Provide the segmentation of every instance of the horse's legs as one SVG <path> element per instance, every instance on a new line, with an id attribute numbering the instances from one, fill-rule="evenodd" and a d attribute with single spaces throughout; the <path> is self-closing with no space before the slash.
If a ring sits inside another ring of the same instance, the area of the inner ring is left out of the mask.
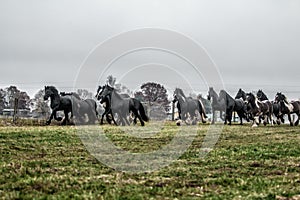
<path id="1" fill-rule="evenodd" d="M 244 117 L 243 113 L 238 113 L 238 115 L 240 119 L 240 125 L 243 125 L 243 117 Z"/>
<path id="2" fill-rule="evenodd" d="M 202 123 L 206 123 L 205 113 L 203 112 L 201 112 L 200 116 L 201 114 L 201 117 Z"/>
<path id="3" fill-rule="evenodd" d="M 215 111 L 212 107 L 212 122 L 210 123 L 214 124 L 215 122 Z"/>
<path id="4" fill-rule="evenodd" d="M 298 126 L 299 122 L 300 113 L 297 114 L 297 119 L 295 123 L 293 124 L 296 126 Z"/>
<path id="5" fill-rule="evenodd" d="M 117 127 L 118 125 L 116 121 L 115 120 L 114 115 L 111 110 L 110 114 L 111 113 L 112 120 Z"/>
<path id="6" fill-rule="evenodd" d="M 253 119 L 254 117 L 252 127 L 257 127 L 259 124 L 260 116 L 254 116 Z"/>
<path id="7" fill-rule="evenodd" d="M 263 122 L 264 126 L 266 126 L 268 122 L 268 117 L 265 113 L 263 116 Z"/>
<path id="8" fill-rule="evenodd" d="M 226 125 L 228 120 L 229 124 L 230 126 L 231 124 L 231 119 L 229 118 L 233 117 L 231 115 L 233 114 L 230 114 L 231 111 L 227 109 L 225 113 L 225 119 L 224 124 Z"/>
<path id="9" fill-rule="evenodd" d="M 137 111 L 138 110 L 132 110 L 132 111 L 134 114 L 139 120 L 141 124 L 141 126 L 144 126 L 144 122 L 141 117 Z"/>
<path id="10" fill-rule="evenodd" d="M 270 113 L 268 117 L 271 123 L 271 125 L 272 127 L 274 123 L 273 122 L 273 115 Z"/>
<path id="11" fill-rule="evenodd" d="M 124 120 L 126 124 L 126 125 L 130 125 L 130 123 L 127 118 L 127 116 L 124 116 Z"/>
<path id="12" fill-rule="evenodd" d="M 230 113 L 228 115 L 228 123 L 229 121 L 228 125 L 231 125 L 232 116 L 232 112 L 230 110 Z"/>
<path id="13" fill-rule="evenodd" d="M 52 111 L 52 112 L 49 118 L 46 122 L 46 125 L 50 125 L 53 118 L 56 119 L 58 119 L 56 115 L 58 108 L 59 107 L 55 107 Z M 60 121 L 61 121 L 61 120 L 59 117 Z"/>
<path id="14" fill-rule="evenodd" d="M 64 110 L 64 113 L 65 117 L 62 123 L 60 124 L 63 125 L 67 125 L 67 122 L 69 122 L 68 111 L 66 110 Z"/>
<path id="15" fill-rule="evenodd" d="M 107 113 L 105 111 L 101 116 L 100 124 L 102 125 L 103 123 L 104 117 Z"/>
<path id="16" fill-rule="evenodd" d="M 288 119 L 290 123 L 290 126 L 293 126 L 294 125 L 293 122 L 291 118 L 291 114 L 289 112 L 288 114 Z"/>
<path id="17" fill-rule="evenodd" d="M 46 122 L 46 125 L 50 125 L 52 120 L 54 116 L 55 113 L 56 115 L 56 111 L 52 111 L 52 112 L 49 118 Z"/>
<path id="18" fill-rule="evenodd" d="M 137 124 L 137 116 L 135 116 L 133 121 L 134 125 Z"/>

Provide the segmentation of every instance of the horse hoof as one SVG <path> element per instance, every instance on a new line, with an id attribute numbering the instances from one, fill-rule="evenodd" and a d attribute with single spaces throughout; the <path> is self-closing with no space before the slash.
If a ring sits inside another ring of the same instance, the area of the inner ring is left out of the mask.
<path id="1" fill-rule="evenodd" d="M 61 121 L 63 118 L 61 117 L 57 117 L 57 121 Z"/>
<path id="2" fill-rule="evenodd" d="M 258 127 L 258 126 L 256 123 L 252 125 L 253 129 L 254 127 Z"/>
<path id="3" fill-rule="evenodd" d="M 181 126 L 181 120 L 178 120 L 176 123 L 177 126 Z"/>
<path id="4" fill-rule="evenodd" d="M 44 124 L 49 125 L 50 125 L 51 122 L 48 121 Z"/>

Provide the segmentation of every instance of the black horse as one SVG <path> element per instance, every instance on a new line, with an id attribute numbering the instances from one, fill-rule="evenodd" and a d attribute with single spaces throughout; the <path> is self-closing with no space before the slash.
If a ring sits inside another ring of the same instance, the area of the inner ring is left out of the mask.
<path id="1" fill-rule="evenodd" d="M 97 121 L 98 117 L 97 104 L 95 100 L 91 99 L 81 99 L 79 95 L 76 93 L 72 92 L 68 93 L 64 92 L 60 92 L 60 95 L 63 96 L 68 96 L 71 98 L 72 102 L 72 113 L 75 114 L 76 119 L 78 124 L 93 124 Z"/>
<path id="2" fill-rule="evenodd" d="M 134 121 L 135 124 L 137 119 L 138 118 L 141 124 L 141 126 L 144 126 L 144 121 L 149 121 L 149 120 L 145 112 L 145 110 L 141 102 L 138 100 L 134 98 L 125 98 L 116 92 L 114 88 L 109 86 L 110 85 L 105 85 L 102 89 L 101 93 L 98 95 L 98 99 L 104 100 L 102 99 L 108 98 L 109 105 L 110 107 L 110 111 L 112 114 L 112 119 L 116 125 L 118 125 L 117 124 L 114 119 L 114 114 L 117 113 L 121 121 L 122 125 L 126 125 L 125 124 L 129 125 L 127 118 L 128 117 L 131 111 L 135 116 Z"/>
<path id="3" fill-rule="evenodd" d="M 110 125 L 111 123 L 111 121 L 113 121 L 115 125 L 118 125 L 117 121 L 115 121 L 115 116 L 113 119 L 112 117 L 112 113 L 111 109 L 109 96 L 104 97 L 100 97 L 102 96 L 103 89 L 104 91 L 105 86 L 99 86 L 97 90 L 96 96 L 94 96 L 98 99 L 96 100 L 100 100 L 100 102 L 103 106 L 105 110 L 101 117 L 100 124 L 104 124 L 103 123 L 104 116 L 106 116 L 106 120 Z M 131 97 L 127 94 L 119 94 L 124 98 L 129 98 Z M 123 119 L 126 120 L 128 119 Z M 120 115 L 119 113 L 118 115 Z M 120 121 L 122 121 L 121 119 Z"/>
<path id="4" fill-rule="evenodd" d="M 200 99 L 194 99 L 190 97 L 186 97 L 181 88 L 176 88 L 173 95 L 174 98 L 173 103 L 178 102 L 177 105 L 178 110 L 179 114 L 179 118 L 185 121 L 189 117 L 191 118 L 193 122 L 191 123 L 195 123 L 195 120 L 197 112 L 199 113 L 201 117 L 202 123 L 206 123 L 206 118 L 207 118 L 203 104 Z"/>
<path id="5" fill-rule="evenodd" d="M 264 121 L 264 125 L 266 125 L 270 119 L 271 125 L 273 125 L 273 116 L 272 118 L 273 112 L 273 107 L 271 102 L 269 101 L 265 101 L 263 102 L 258 100 L 256 96 L 252 93 L 247 93 L 246 96 L 246 101 L 248 112 L 250 112 L 251 116 L 253 116 L 253 125 L 251 126 L 255 127 L 259 125 L 260 121 L 260 119 L 263 119 Z"/>
<path id="6" fill-rule="evenodd" d="M 275 102 L 279 103 L 280 105 L 280 115 L 288 114 L 288 119 L 290 123 L 291 126 L 295 125 L 296 127 L 299 123 L 300 109 L 300 101 L 293 101 L 289 102 L 284 94 L 280 93 L 277 93 L 275 97 Z M 291 118 L 291 114 L 295 114 L 294 113 L 297 115 L 297 119 L 295 123 L 294 124 Z"/>
<path id="7" fill-rule="evenodd" d="M 248 118 L 246 114 L 247 113 L 246 106 L 243 100 L 241 99 L 233 99 L 225 90 L 221 90 L 219 94 L 219 98 L 218 101 L 224 101 L 225 103 L 225 120 L 224 124 L 227 124 L 227 121 L 229 122 L 228 124 L 231 125 L 232 115 L 233 112 L 237 112 L 237 113 L 240 118 L 240 123 L 242 126 L 243 122 L 243 118 L 245 118 L 248 122 Z"/>
<path id="8" fill-rule="evenodd" d="M 279 126 L 281 124 L 279 123 L 284 123 L 284 115 L 280 114 L 280 104 L 275 102 L 276 101 L 271 101 L 273 108 L 273 115 L 277 118 L 276 122 Z M 264 101 L 269 101 L 269 100 L 266 94 L 260 89 L 259 89 L 256 95 L 258 100 L 263 102 Z"/>
<path id="9" fill-rule="evenodd" d="M 57 117 L 56 115 L 57 111 L 63 111 L 65 116 L 64 121 L 63 119 L 62 125 L 66 125 L 69 120 L 69 113 L 72 113 L 73 116 L 72 109 L 72 101 L 70 97 L 69 96 L 65 96 L 61 97 L 59 94 L 57 89 L 53 86 L 45 86 L 45 91 L 44 100 L 48 100 L 50 98 L 51 104 L 50 102 L 50 106 L 52 110 L 52 112 L 49 118 L 46 122 L 46 123 L 48 126 L 51 122 L 53 118 L 58 121 L 61 121 L 62 119 L 61 117 Z"/>
<path id="10" fill-rule="evenodd" d="M 216 123 L 215 122 L 215 111 L 219 111 L 220 113 L 220 118 L 223 120 L 225 120 L 223 116 L 223 112 L 225 112 L 225 101 L 220 101 L 218 100 L 219 98 L 218 94 L 216 93 L 212 87 L 209 87 L 209 89 L 207 97 L 208 100 L 211 101 L 212 115 L 212 124 Z"/>

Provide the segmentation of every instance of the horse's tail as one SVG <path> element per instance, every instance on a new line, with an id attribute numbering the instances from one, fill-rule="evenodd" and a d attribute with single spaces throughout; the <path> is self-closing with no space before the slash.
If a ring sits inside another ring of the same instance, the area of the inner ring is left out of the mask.
<path id="1" fill-rule="evenodd" d="M 206 111 L 204 106 L 201 100 L 198 100 L 198 104 L 201 117 L 203 113 L 203 117 L 206 118 L 207 118 Z"/>
<path id="2" fill-rule="evenodd" d="M 141 116 L 142 119 L 147 122 L 149 121 L 149 119 L 146 114 L 143 104 L 140 102 L 139 103 L 139 112 Z"/>

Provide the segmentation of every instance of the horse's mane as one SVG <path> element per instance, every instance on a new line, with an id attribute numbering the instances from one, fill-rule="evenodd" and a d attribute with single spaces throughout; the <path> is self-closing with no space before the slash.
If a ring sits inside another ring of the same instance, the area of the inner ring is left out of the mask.
<path id="1" fill-rule="evenodd" d="M 176 91 L 185 98 L 186 98 L 185 94 L 184 94 L 182 89 L 178 88 L 176 88 L 175 91 Z"/>
<path id="2" fill-rule="evenodd" d="M 54 92 L 58 94 L 59 93 L 57 89 L 55 88 L 57 87 L 51 86 L 45 86 L 45 89 L 49 89 Z"/>
<path id="3" fill-rule="evenodd" d="M 73 96 L 79 100 L 81 100 L 80 96 L 76 93 L 74 92 L 67 93 L 65 92 L 60 92 L 60 95 L 63 96 Z"/>
<path id="4" fill-rule="evenodd" d="M 229 99 L 234 100 L 234 98 L 229 95 L 226 91 L 222 89 L 223 90 L 220 90 L 220 95 L 218 96 L 222 96 L 221 94 L 223 94 L 223 96 L 224 96 Z M 220 98 L 221 97 L 219 97 L 219 98 Z"/>

